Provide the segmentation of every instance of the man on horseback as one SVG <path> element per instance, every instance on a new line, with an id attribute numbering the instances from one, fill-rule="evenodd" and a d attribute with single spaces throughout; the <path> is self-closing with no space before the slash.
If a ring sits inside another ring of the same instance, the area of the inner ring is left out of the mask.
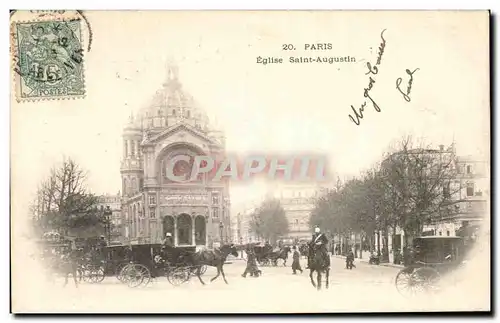
<path id="1" fill-rule="evenodd" d="M 320 232 L 320 228 L 316 225 L 315 230 L 312 239 L 309 245 L 308 261 L 307 268 L 308 270 L 310 267 L 311 259 L 313 259 L 315 255 L 316 252 L 320 252 L 324 257 L 328 265 L 329 268 L 330 264 L 330 259 L 328 255 L 327 248 L 328 240 L 324 234 Z"/>

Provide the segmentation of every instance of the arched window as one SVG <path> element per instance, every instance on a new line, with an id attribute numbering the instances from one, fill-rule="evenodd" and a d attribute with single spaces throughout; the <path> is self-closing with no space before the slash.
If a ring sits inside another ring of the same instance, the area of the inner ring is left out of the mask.
<path id="1" fill-rule="evenodd" d="M 158 116 L 161 116 L 162 115 L 162 111 L 160 108 L 158 111 Z"/>
<path id="2" fill-rule="evenodd" d="M 172 115 L 175 116 L 176 116 L 176 109 L 173 109 L 172 111 Z"/>
<path id="3" fill-rule="evenodd" d="M 192 234 L 193 226 L 191 216 L 187 214 L 180 214 L 177 219 L 177 227 L 178 241 L 179 245 L 191 245 L 192 243 Z"/>
<path id="4" fill-rule="evenodd" d="M 186 116 L 187 114 L 187 118 L 190 118 L 191 115 L 189 110 L 188 109 Z"/>
<path id="5" fill-rule="evenodd" d="M 198 245 L 205 245 L 206 243 L 206 224 L 205 219 L 203 216 L 199 215 L 195 217 L 195 244 Z"/>
<path id="6" fill-rule="evenodd" d="M 174 230 L 174 218 L 171 216 L 165 216 L 163 219 L 163 235 L 162 239 L 165 238 L 166 234 L 166 233 L 170 233 L 172 236 L 173 241 L 175 241 L 175 236 L 176 232 Z"/>

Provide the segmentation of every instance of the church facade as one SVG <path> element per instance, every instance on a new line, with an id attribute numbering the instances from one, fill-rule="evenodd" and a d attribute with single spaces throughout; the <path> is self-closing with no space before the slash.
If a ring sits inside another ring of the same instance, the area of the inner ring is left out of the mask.
<path id="1" fill-rule="evenodd" d="M 221 156 L 225 152 L 225 138 L 222 132 L 210 128 L 207 115 L 198 106 L 193 98 L 182 88 L 176 67 L 169 67 L 168 76 L 161 89 L 156 92 L 149 104 L 136 115 L 131 117 L 123 132 L 123 156 L 120 169 L 122 181 L 122 214 L 125 224 L 125 240 L 131 244 L 160 243 L 167 233 L 171 233 L 176 246 L 211 246 L 230 242 L 230 200 L 228 182 L 212 182 L 208 176 L 199 176 L 196 180 L 185 183 L 171 181 L 167 177 L 167 162 L 177 155 L 185 155 L 192 156 L 191 162 L 179 161 L 175 163 L 173 174 L 177 176 L 186 174 L 189 178 L 193 164 L 194 156 L 199 155 Z"/>

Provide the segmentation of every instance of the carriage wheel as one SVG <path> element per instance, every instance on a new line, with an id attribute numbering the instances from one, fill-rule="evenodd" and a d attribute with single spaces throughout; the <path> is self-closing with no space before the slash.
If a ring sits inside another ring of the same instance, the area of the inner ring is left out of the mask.
<path id="1" fill-rule="evenodd" d="M 123 268 L 122 273 L 123 278 L 122 282 L 127 283 L 128 287 L 134 288 L 142 285 L 146 286 L 150 282 L 151 278 L 151 274 L 149 269 L 145 266 L 141 264 L 129 264 Z"/>
<path id="2" fill-rule="evenodd" d="M 415 289 L 417 288 L 416 283 L 412 278 L 413 268 L 405 268 L 401 270 L 400 270 L 395 279 L 395 282 L 396 288 L 400 294 L 406 297 L 415 295 Z"/>
<path id="3" fill-rule="evenodd" d="M 269 266 L 270 264 L 270 263 L 269 259 L 265 258 L 266 259 L 262 259 L 261 265 L 264 266 Z"/>
<path id="4" fill-rule="evenodd" d="M 116 269 L 115 276 L 119 281 L 123 281 L 123 269 L 130 263 L 121 263 L 123 264 L 119 264 Z"/>
<path id="5" fill-rule="evenodd" d="M 129 283 L 128 282 L 128 277 L 127 273 L 131 264 L 126 264 L 122 267 L 121 268 L 119 274 L 118 273 L 117 277 L 119 280 L 121 282 L 125 284 Z"/>
<path id="6" fill-rule="evenodd" d="M 433 292 L 437 291 L 437 283 L 439 279 L 439 274 L 435 269 L 427 267 L 424 267 L 413 270 L 412 268 L 406 268 L 401 270 L 396 277 L 396 287 L 399 293 L 406 297 L 413 297 L 421 294 L 425 292 Z"/>
<path id="7" fill-rule="evenodd" d="M 90 270 L 90 282 L 93 283 L 97 283 L 99 279 L 99 274 L 98 276 L 99 269 L 94 268 Z"/>
<path id="8" fill-rule="evenodd" d="M 81 274 L 82 272 L 82 277 L 84 282 L 88 283 L 92 283 L 92 271 L 87 268 L 83 268 Z"/>
<path id="9" fill-rule="evenodd" d="M 439 291 L 439 282 L 440 276 L 438 272 L 434 269 L 429 267 L 423 267 L 414 271 L 413 275 L 412 275 L 415 280 L 418 281 L 424 292 L 429 292 L 433 293 Z"/>
<path id="10" fill-rule="evenodd" d="M 96 269 L 94 273 L 94 277 L 95 283 L 99 283 L 103 281 L 105 277 L 105 271 L 103 267 Z"/>
<path id="11" fill-rule="evenodd" d="M 167 274 L 167 278 L 170 283 L 175 286 L 178 286 L 189 280 L 190 276 L 190 272 L 189 268 L 185 268 L 183 267 L 181 268 L 175 269 L 171 271 Z"/>

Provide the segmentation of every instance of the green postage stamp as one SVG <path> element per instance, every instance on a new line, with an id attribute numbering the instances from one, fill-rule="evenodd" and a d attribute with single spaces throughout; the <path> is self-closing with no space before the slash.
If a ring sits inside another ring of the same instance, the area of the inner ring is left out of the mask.
<path id="1" fill-rule="evenodd" d="M 16 61 L 14 68 L 15 75 L 16 97 L 17 101 L 47 99 L 60 99 L 78 97 L 83 97 L 85 93 L 83 59 L 82 37 L 80 19 L 65 21 L 21 22 L 15 23 L 13 32 L 16 40 L 13 45 L 17 47 L 15 55 Z"/>

